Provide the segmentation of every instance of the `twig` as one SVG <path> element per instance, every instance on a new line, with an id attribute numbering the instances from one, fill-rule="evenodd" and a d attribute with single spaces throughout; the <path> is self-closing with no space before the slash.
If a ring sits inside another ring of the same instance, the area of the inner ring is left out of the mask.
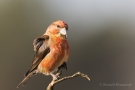
<path id="1" fill-rule="evenodd" d="M 73 78 L 79 76 L 83 77 L 90 81 L 90 79 L 87 75 L 80 72 L 78 72 L 72 75 L 73 76 L 68 76 L 61 78 L 57 80 L 52 80 L 50 84 L 48 86 L 46 90 L 53 90 L 55 84 L 56 85 L 58 83 L 68 79 L 72 79 Z M 56 74 L 59 75 L 60 75 L 60 73 Z"/>

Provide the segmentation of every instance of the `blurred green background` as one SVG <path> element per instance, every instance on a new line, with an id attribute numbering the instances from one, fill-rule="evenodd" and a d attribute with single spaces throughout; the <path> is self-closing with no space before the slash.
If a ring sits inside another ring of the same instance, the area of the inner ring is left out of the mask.
<path id="1" fill-rule="evenodd" d="M 41 0 L 0 0 L 0 90 L 17 90 L 16 86 L 17 86 L 24 77 L 23 76 L 30 67 L 34 54 L 33 47 L 32 43 L 35 38 L 43 34 L 48 26 L 53 22 L 57 20 L 62 20 L 68 23 L 69 27 L 68 34 L 68 38 L 71 50 L 69 61 L 67 62 L 68 66 L 68 70 L 63 72 L 63 76 L 67 76 L 79 71 L 89 75 L 91 81 L 89 82 L 85 79 L 80 77 L 62 82 L 56 85 L 54 90 L 134 90 L 135 88 L 135 33 L 135 0 L 73 0 L 47 0 L 49 1 Z M 39 74 L 29 79 L 24 87 L 20 87 L 18 90 L 45 90 L 45 89 L 51 80 L 51 76 L 47 76 Z M 123 84 L 128 84 L 128 86 L 116 86 L 116 83 Z M 110 86 L 105 84 L 115 84 L 114 86 Z"/>

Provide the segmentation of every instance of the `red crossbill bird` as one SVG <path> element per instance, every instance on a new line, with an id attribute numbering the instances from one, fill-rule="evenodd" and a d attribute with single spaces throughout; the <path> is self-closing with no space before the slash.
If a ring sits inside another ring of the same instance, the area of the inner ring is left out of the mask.
<path id="1" fill-rule="evenodd" d="M 33 43 L 34 47 L 35 54 L 31 67 L 27 72 L 25 75 L 25 77 L 22 81 L 17 87 L 17 89 L 20 85 L 24 85 L 28 79 L 34 75 L 38 74 L 36 73 L 41 73 L 45 75 L 51 75 L 55 81 L 57 79 L 59 78 L 55 75 L 55 72 L 60 70 L 61 69 L 67 69 L 66 63 L 68 59 L 69 55 L 69 45 L 67 39 L 67 35 L 68 25 L 63 21 L 59 20 L 57 21 L 52 23 L 47 29 L 45 33 L 41 36 L 35 39 Z"/>

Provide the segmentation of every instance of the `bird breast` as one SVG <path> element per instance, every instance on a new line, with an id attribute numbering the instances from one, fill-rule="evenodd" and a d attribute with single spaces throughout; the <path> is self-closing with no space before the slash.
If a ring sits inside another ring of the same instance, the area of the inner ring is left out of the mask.
<path id="1" fill-rule="evenodd" d="M 59 66 L 60 66 L 64 63 L 62 62 L 66 62 L 68 58 L 69 51 L 69 47 L 67 41 L 64 40 L 63 42 L 59 43 L 56 44 L 56 43 L 53 45 L 51 45 L 50 50 L 50 51 L 41 62 L 38 69 L 40 73 L 42 73 L 46 75 L 48 75 L 53 72 L 57 70 Z"/>

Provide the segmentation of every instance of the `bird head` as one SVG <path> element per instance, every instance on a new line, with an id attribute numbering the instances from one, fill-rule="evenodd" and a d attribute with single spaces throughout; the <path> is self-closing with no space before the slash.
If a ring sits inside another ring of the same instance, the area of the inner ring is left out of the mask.
<path id="1" fill-rule="evenodd" d="M 68 26 L 64 21 L 59 20 L 54 22 L 47 28 L 45 35 L 46 34 L 47 35 L 52 35 L 57 37 L 61 37 L 66 39 L 67 38 L 67 34 Z"/>

